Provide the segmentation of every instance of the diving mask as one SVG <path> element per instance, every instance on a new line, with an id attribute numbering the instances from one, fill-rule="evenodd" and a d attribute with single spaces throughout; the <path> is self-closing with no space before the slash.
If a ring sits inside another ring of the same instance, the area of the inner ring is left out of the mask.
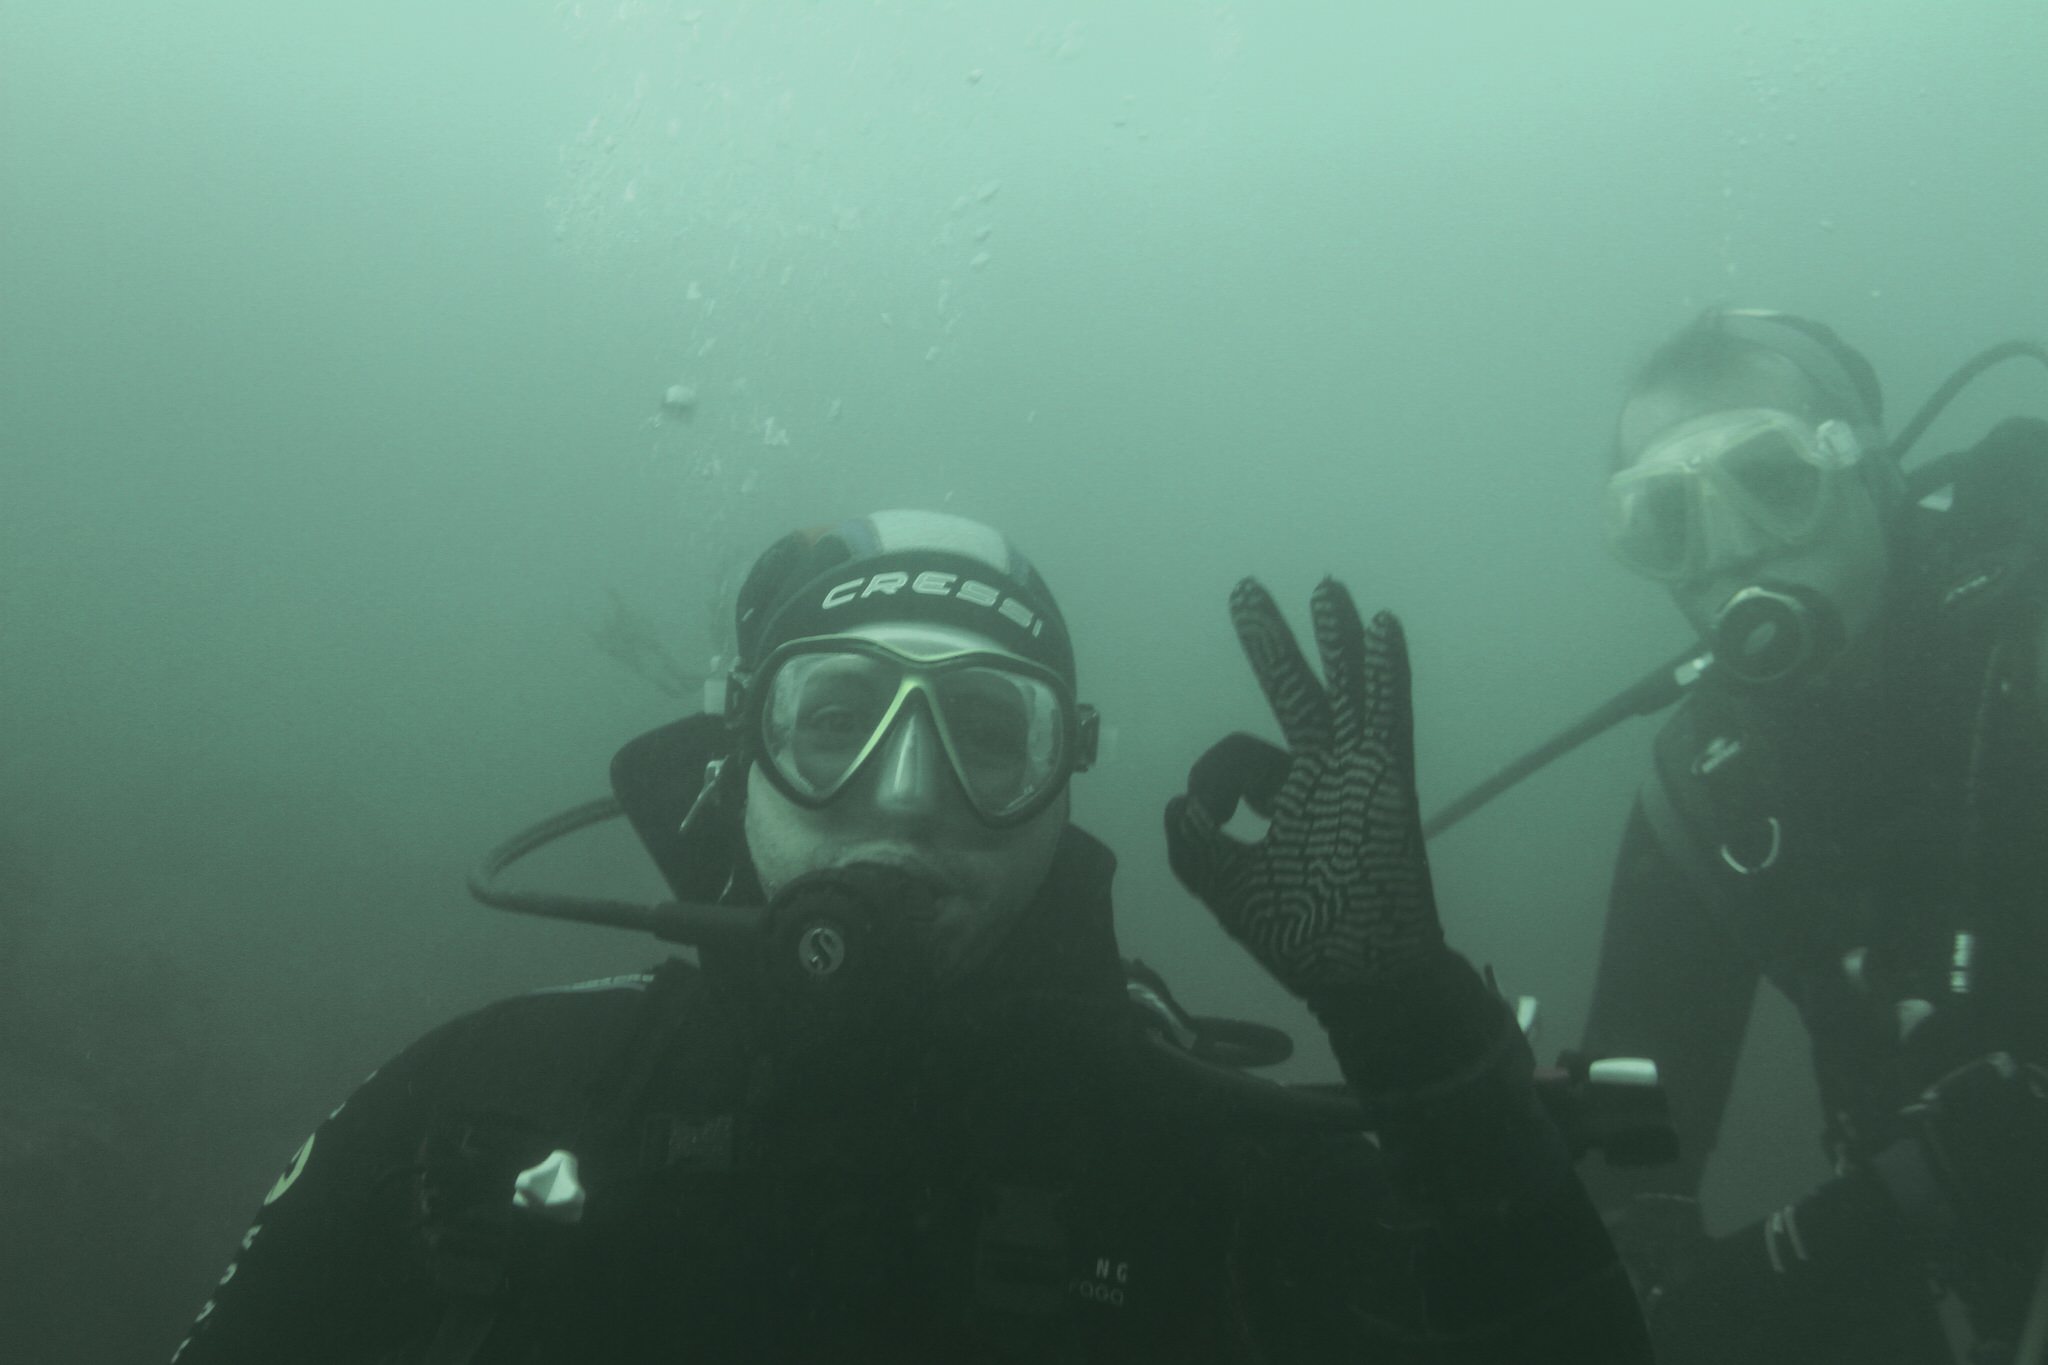
<path id="1" fill-rule="evenodd" d="M 929 656 L 900 650 L 860 635 L 804 637 L 778 647 L 752 673 L 734 676 L 726 710 L 767 778 L 794 803 L 815 809 L 833 802 L 885 748 L 892 733 L 925 713 L 955 779 L 977 817 L 994 828 L 1022 823 L 1054 800 L 1074 772 L 1087 770 L 1095 756 L 1099 720 L 1093 708 L 1078 704 L 1060 675 L 1028 659 L 993 649 L 954 650 Z"/>
<path id="2" fill-rule="evenodd" d="M 1623 563 L 1640 574 L 1663 581 L 1683 581 L 1815 541 L 1825 527 L 1850 474 L 1864 458 L 1863 446 L 1849 423 L 1832 419 L 1814 425 L 1786 412 L 1758 408 L 1715 412 L 1679 425 L 1654 443 L 1635 464 L 1611 477 L 1605 494 L 1607 544 Z"/>

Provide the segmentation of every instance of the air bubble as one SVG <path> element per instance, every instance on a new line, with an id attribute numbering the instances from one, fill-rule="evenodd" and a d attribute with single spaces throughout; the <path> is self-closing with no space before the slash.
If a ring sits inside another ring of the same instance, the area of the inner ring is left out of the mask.
<path id="1" fill-rule="evenodd" d="M 694 386 L 683 383 L 677 383 L 669 386 L 664 393 L 662 403 L 662 412 L 665 417 L 675 420 L 688 421 L 694 418 L 698 403 L 698 393 Z"/>

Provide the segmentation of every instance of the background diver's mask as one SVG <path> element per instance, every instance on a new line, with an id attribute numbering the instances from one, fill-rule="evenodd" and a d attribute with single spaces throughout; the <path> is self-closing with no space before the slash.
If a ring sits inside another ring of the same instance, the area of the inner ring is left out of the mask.
<path id="1" fill-rule="evenodd" d="M 1681 424 L 1653 443 L 1636 463 L 1609 479 L 1605 503 L 1606 538 L 1612 551 L 1629 569 L 1669 584 L 1701 578 L 1813 543 L 1822 533 L 1866 452 L 1850 424 L 1833 418 L 1814 425 L 1786 412 L 1759 408 L 1715 412 Z"/>
<path id="2" fill-rule="evenodd" d="M 1635 465 L 1611 478 L 1606 497 L 1608 544 L 1623 562 L 1645 576 L 1675 585 L 1699 582 L 1740 569 L 1767 569 L 1779 556 L 1811 546 L 1825 534 L 1866 453 L 1852 426 L 1836 419 L 1814 425 L 1773 409 L 1740 409 L 1712 413 L 1681 424 L 1652 444 Z M 1753 686 L 1767 686 L 1823 672 L 1846 641 L 1840 611 L 1828 597 L 1807 585 L 1766 579 L 1741 586 L 1716 609 L 1706 631 L 1717 665 L 1732 679 Z"/>
<path id="3" fill-rule="evenodd" d="M 994 828 L 1023 823 L 1055 800 L 1073 773 L 1088 769 L 1095 756 L 1099 720 L 1093 708 L 1078 704 L 1064 680 L 1049 667 L 994 649 L 961 649 L 930 655 L 908 652 L 856 634 L 794 639 L 776 649 L 754 670 L 732 676 L 726 711 L 745 751 L 782 794 L 803 807 L 820 808 L 832 803 L 889 745 L 891 736 L 924 713 L 952 775 L 978 819 Z"/>

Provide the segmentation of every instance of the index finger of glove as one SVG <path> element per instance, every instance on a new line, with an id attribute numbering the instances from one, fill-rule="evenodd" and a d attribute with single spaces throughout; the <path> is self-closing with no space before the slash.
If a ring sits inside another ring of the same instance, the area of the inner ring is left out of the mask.
<path id="1" fill-rule="evenodd" d="M 1192 766 L 1188 781 L 1188 795 L 1202 806 L 1216 825 L 1228 823 L 1242 802 L 1261 817 L 1271 819 L 1275 800 L 1287 776 L 1291 761 L 1287 752 L 1258 737 L 1240 732 L 1226 737 L 1211 747 Z"/>
<path id="2" fill-rule="evenodd" d="M 1254 848 L 1226 833 L 1197 799 L 1180 794 L 1169 801 L 1164 812 L 1169 866 L 1181 884 L 1211 909 L 1234 932 L 1240 909 L 1228 892 L 1255 853 Z"/>
<path id="3" fill-rule="evenodd" d="M 1320 680 L 1313 673 L 1282 613 L 1268 592 L 1255 580 L 1247 577 L 1237 585 L 1230 597 L 1231 618 L 1242 648 L 1278 721 L 1290 751 L 1327 747 L 1331 729 L 1329 704 Z"/>

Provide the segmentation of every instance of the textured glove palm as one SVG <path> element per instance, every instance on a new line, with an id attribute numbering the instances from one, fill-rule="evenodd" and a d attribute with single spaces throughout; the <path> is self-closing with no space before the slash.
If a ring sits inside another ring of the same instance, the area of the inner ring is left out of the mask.
<path id="1" fill-rule="evenodd" d="M 1305 998 L 1324 998 L 1407 974 L 1443 951 L 1415 792 L 1410 675 L 1404 636 L 1397 618 L 1383 611 L 1363 626 L 1347 589 L 1325 578 L 1312 596 L 1312 618 L 1324 676 L 1316 677 L 1270 594 L 1249 578 L 1234 589 L 1229 606 L 1236 633 L 1282 729 L 1287 751 L 1240 733 L 1205 753 L 1191 774 L 1188 794 L 1170 801 L 1166 815 L 1169 860 L 1177 876 L 1286 988 Z M 1271 823 L 1255 844 L 1237 840 L 1222 829 L 1242 799 Z"/>

